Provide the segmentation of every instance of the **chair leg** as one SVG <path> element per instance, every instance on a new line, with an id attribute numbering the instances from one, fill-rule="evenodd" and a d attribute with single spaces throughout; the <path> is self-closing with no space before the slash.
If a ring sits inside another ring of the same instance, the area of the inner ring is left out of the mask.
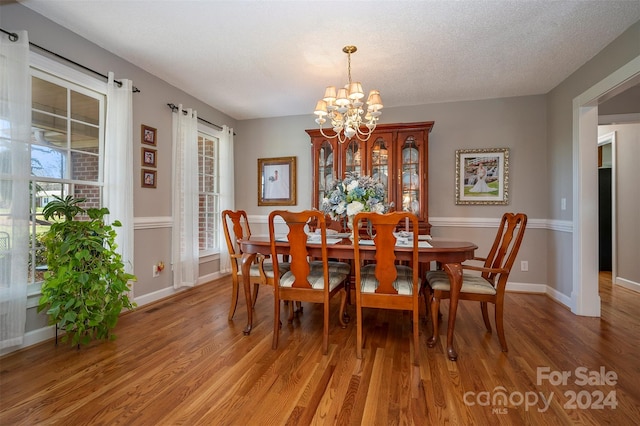
<path id="1" fill-rule="evenodd" d="M 502 352 L 508 352 L 508 349 L 504 332 L 503 313 L 503 307 L 502 303 L 495 303 L 495 316 L 496 326 L 501 347 Z"/>
<path id="2" fill-rule="evenodd" d="M 236 310 L 238 298 L 238 294 L 239 286 L 237 277 L 232 278 L 232 293 L 231 304 L 228 316 L 228 321 L 232 320 Z"/>
<path id="3" fill-rule="evenodd" d="M 359 360 L 363 358 L 362 350 L 363 346 L 363 341 L 362 318 L 362 311 L 361 307 L 357 301 L 356 304 L 356 322 L 357 334 L 356 351 L 356 355 Z"/>
<path id="4" fill-rule="evenodd" d="M 439 330 L 438 331 L 439 323 L 439 308 L 440 300 L 436 296 L 434 292 L 431 297 L 431 303 L 430 307 L 431 311 L 432 329 L 432 335 L 427 341 L 428 347 L 434 347 L 437 341 Z"/>
<path id="5" fill-rule="evenodd" d="M 344 287 L 346 295 L 346 300 L 345 309 L 343 313 L 343 320 L 347 325 L 351 319 L 349 314 L 347 310 L 346 311 L 346 306 L 350 306 L 354 305 L 355 297 L 355 289 L 351 282 L 351 276 L 345 282 Z"/>
<path id="6" fill-rule="evenodd" d="M 351 277 L 349 277 L 345 283 L 345 290 L 347 294 L 347 302 L 349 305 L 353 304 L 353 298 L 351 294 L 352 287 L 351 284 Z"/>
<path id="7" fill-rule="evenodd" d="M 430 313 L 430 309 L 429 298 L 431 291 L 429 287 L 425 285 L 422 286 L 421 292 L 423 297 L 425 308 L 425 322 L 429 322 Z"/>
<path id="8" fill-rule="evenodd" d="M 345 311 L 346 310 L 347 294 L 345 289 L 343 288 L 341 291 L 341 297 L 339 315 L 339 320 L 340 324 L 343 329 L 347 327 L 347 325 L 349 318 Z"/>
<path id="9" fill-rule="evenodd" d="M 278 345 L 279 336 L 280 328 L 280 301 L 277 297 L 274 300 L 274 326 L 273 330 L 272 349 L 277 349 Z"/>
<path id="10" fill-rule="evenodd" d="M 288 318 L 288 322 L 290 325 L 293 321 L 295 312 L 295 302 L 293 301 L 286 301 L 285 303 L 287 304 L 289 312 Z"/>
<path id="11" fill-rule="evenodd" d="M 299 315 L 303 313 L 303 309 L 301 301 L 290 301 L 286 300 L 284 302 L 288 309 L 289 314 L 288 317 L 288 323 L 292 323 L 295 315 Z"/>
<path id="12" fill-rule="evenodd" d="M 491 334 L 492 330 L 490 322 L 488 313 L 487 302 L 480 302 L 480 304 L 482 315 L 487 331 Z"/>
<path id="13" fill-rule="evenodd" d="M 323 303 L 323 331 L 322 352 L 325 356 L 328 352 L 329 324 L 329 301 L 325 299 L 325 303 Z"/>
<path id="14" fill-rule="evenodd" d="M 253 294 L 252 307 L 255 308 L 258 296 L 259 290 L 260 285 L 258 283 L 254 283 L 254 289 Z"/>
<path id="15" fill-rule="evenodd" d="M 414 351 L 414 365 L 419 365 L 419 308 L 417 303 L 415 303 L 413 314 L 413 329 Z"/>

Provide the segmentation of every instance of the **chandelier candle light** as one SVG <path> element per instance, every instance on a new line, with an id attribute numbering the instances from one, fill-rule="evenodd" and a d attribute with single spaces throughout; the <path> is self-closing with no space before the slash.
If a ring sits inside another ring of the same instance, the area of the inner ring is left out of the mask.
<path id="1" fill-rule="evenodd" d="M 364 91 L 360 82 L 352 82 L 351 75 L 351 54 L 357 51 L 357 46 L 346 46 L 342 49 L 348 56 L 348 84 L 336 91 L 336 87 L 332 86 L 327 87 L 323 98 L 317 102 L 314 113 L 318 117 L 314 120 L 320 127 L 321 134 L 328 138 L 338 138 L 341 144 L 355 136 L 362 141 L 368 140 L 375 128 L 383 107 L 379 90 L 370 90 L 366 104 L 366 115 L 363 106 Z M 329 119 L 335 135 L 325 135 L 323 126 Z"/>

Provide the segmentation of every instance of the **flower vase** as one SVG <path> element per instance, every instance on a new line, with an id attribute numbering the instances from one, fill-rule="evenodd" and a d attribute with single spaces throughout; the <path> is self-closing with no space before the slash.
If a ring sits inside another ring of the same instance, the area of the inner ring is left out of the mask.
<path id="1" fill-rule="evenodd" d="M 354 216 L 348 216 L 347 219 L 347 226 L 351 233 L 350 237 L 349 237 L 353 242 L 354 238 Z M 358 223 L 358 231 L 361 227 L 361 223 Z"/>

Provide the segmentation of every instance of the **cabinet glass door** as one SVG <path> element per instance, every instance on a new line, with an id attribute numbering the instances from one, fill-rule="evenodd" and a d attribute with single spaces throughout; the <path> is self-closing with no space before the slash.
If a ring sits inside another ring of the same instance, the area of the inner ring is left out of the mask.
<path id="1" fill-rule="evenodd" d="M 385 197 L 384 202 L 388 204 L 389 200 L 389 146 L 383 137 L 379 137 L 373 143 L 371 151 L 371 176 L 373 180 L 382 183 L 385 189 Z"/>
<path id="2" fill-rule="evenodd" d="M 403 143 L 401 150 L 401 159 L 402 163 L 401 172 L 401 194 L 402 210 L 411 212 L 420 217 L 420 211 L 421 201 L 420 196 L 421 192 L 420 171 L 420 153 L 419 148 L 414 137 L 410 135 Z"/>
<path id="3" fill-rule="evenodd" d="M 329 142 L 325 140 L 321 144 L 318 157 L 318 173 L 319 181 L 318 202 L 318 206 L 322 206 L 322 201 L 325 196 L 331 189 L 335 182 L 336 176 L 334 175 L 335 165 L 334 167 L 335 153 L 333 147 Z"/>
<path id="4" fill-rule="evenodd" d="M 345 178 L 347 173 L 351 173 L 355 176 L 361 176 L 363 168 L 363 143 L 359 141 L 355 140 L 351 140 L 348 144 L 346 148 L 345 161 L 345 165 L 344 169 L 345 173 Z"/>

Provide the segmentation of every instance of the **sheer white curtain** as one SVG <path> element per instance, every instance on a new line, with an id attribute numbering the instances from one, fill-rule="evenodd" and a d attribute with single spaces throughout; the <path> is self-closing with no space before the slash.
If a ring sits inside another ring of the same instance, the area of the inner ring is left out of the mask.
<path id="1" fill-rule="evenodd" d="M 219 141 L 220 173 L 219 180 L 219 193 L 220 213 L 226 209 L 235 210 L 234 178 L 233 129 L 224 124 Z M 220 273 L 231 272 L 231 264 L 221 221 L 219 221 L 220 225 L 219 234 L 220 260 Z"/>
<path id="2" fill-rule="evenodd" d="M 189 286 L 195 286 L 199 275 L 199 246 L 198 241 L 199 235 L 198 206 L 198 145 L 197 112 L 186 108 L 186 116 L 180 104 L 177 113 L 173 114 L 173 198 L 172 260 L 173 266 L 173 284 L 174 288 Z"/>
<path id="3" fill-rule="evenodd" d="M 133 154 L 132 109 L 132 81 L 122 79 L 120 88 L 114 81 L 114 73 L 109 71 L 107 93 L 107 107 L 104 156 L 105 160 L 104 173 L 104 205 L 111 211 L 107 219 L 108 223 L 118 220 L 122 223 L 122 227 L 116 228 L 117 238 L 116 236 L 117 251 L 121 254 L 126 272 L 133 274 L 134 232 L 133 197 Z"/>
<path id="4" fill-rule="evenodd" d="M 29 52 L 28 35 L 26 31 L 18 31 L 18 40 L 14 42 L 9 40 L 5 34 L 0 34 L 0 236 L 3 240 L 0 249 L 0 349 L 23 344 L 26 318 L 29 224 L 29 181 L 31 168 L 29 145 L 31 130 L 31 81 L 28 56 Z"/>

